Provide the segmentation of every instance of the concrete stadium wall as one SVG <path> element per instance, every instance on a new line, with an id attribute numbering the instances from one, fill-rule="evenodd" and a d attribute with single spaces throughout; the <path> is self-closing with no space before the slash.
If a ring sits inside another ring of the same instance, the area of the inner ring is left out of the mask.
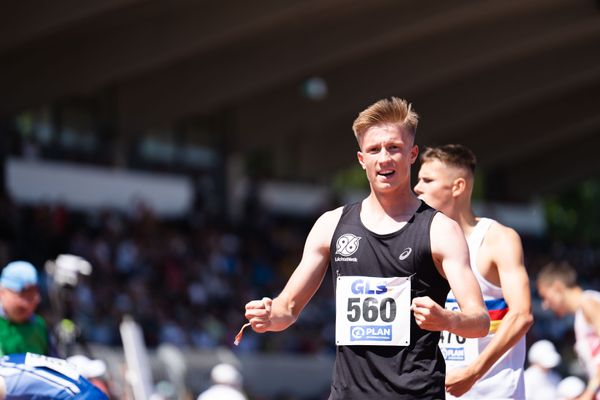
<path id="1" fill-rule="evenodd" d="M 210 385 L 210 369 L 219 362 L 227 362 L 237 366 L 242 372 L 244 379 L 244 388 L 249 394 L 266 398 L 272 398 L 276 396 L 286 394 L 300 399 L 315 397 L 328 391 L 331 379 L 334 355 L 297 355 L 255 354 L 233 353 L 230 349 L 205 350 L 177 349 L 170 346 L 172 350 L 178 350 L 186 363 L 185 383 L 188 389 L 194 394 L 199 393 Z M 123 350 L 118 348 L 99 346 L 91 346 L 92 357 L 103 359 L 107 363 L 110 375 L 117 390 L 122 393 L 125 388 L 125 360 Z M 171 360 L 165 360 L 165 354 L 169 354 L 158 349 L 148 351 L 154 383 L 168 379 L 168 365 Z"/>

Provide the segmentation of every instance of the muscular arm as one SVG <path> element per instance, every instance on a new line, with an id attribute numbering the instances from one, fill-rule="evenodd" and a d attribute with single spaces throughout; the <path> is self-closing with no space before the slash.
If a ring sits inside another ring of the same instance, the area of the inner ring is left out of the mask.
<path id="1" fill-rule="evenodd" d="M 295 322 L 300 313 L 318 289 L 326 272 L 329 261 L 330 242 L 340 217 L 342 208 L 325 213 L 317 220 L 307 238 L 305 244 L 302 259 L 279 296 L 272 300 L 267 298 L 251 301 L 246 306 L 246 317 L 250 322 L 254 330 L 258 332 L 273 331 L 280 331 L 285 329 Z"/>
<path id="2" fill-rule="evenodd" d="M 497 268 L 503 295 L 509 309 L 493 338 L 485 349 L 471 365 L 471 373 L 478 378 L 482 377 L 496 362 L 499 358 L 517 343 L 527 332 L 533 323 L 533 317 L 531 311 L 531 304 L 529 280 L 524 264 L 522 245 L 519 236 L 514 230 L 495 223 L 490 229 L 482 246 L 486 246 L 490 251 L 493 263 Z"/>
<path id="3" fill-rule="evenodd" d="M 470 268 L 467 245 L 462 231 L 456 222 L 438 212 L 433 220 L 431 227 L 431 248 L 435 264 L 441 274 L 447 279 L 460 307 L 460 311 L 447 310 L 439 306 L 433 308 L 431 312 L 435 312 L 441 315 L 437 324 L 421 325 L 424 329 L 435 330 L 446 330 L 463 337 L 480 337 L 486 335 L 489 330 L 489 317 L 484 305 L 480 289 L 476 280 Z M 418 324 L 420 319 L 415 315 Z"/>

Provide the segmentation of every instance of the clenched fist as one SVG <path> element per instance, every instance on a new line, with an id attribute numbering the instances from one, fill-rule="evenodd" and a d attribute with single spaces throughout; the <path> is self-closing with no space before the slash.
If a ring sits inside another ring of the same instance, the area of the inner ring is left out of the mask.
<path id="1" fill-rule="evenodd" d="M 441 331 L 448 328 L 449 320 L 449 311 L 445 309 L 435 302 L 430 297 L 426 296 L 427 297 L 415 297 L 412 302 L 411 309 L 413 312 L 416 323 L 420 328 L 431 331 Z"/>
<path id="2" fill-rule="evenodd" d="M 251 301 L 245 305 L 245 316 L 249 321 L 254 331 L 260 333 L 268 331 L 271 324 L 271 319 L 272 299 L 267 297 L 262 298 L 264 299 Z"/>

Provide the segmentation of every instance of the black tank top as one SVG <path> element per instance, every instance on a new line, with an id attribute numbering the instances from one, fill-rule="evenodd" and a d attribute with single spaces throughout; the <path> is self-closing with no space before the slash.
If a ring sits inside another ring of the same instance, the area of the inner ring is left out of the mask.
<path id="1" fill-rule="evenodd" d="M 427 295 L 443 307 L 449 290 L 448 282 L 438 272 L 433 261 L 430 244 L 430 226 L 436 211 L 423 203 L 404 227 L 394 233 L 382 235 L 371 232 L 360 221 L 361 202 L 344 206 L 342 215 L 334 233 L 331 244 L 330 261 L 334 285 L 338 276 L 405 277 L 411 276 L 411 298 Z M 438 346 L 440 333 L 419 329 L 411 312 L 410 346 L 337 346 L 330 400 L 444 399 L 445 362 Z M 336 253 L 338 239 L 352 238 L 351 234 L 361 239 L 354 242 L 355 248 L 350 257 L 348 250 Z"/>

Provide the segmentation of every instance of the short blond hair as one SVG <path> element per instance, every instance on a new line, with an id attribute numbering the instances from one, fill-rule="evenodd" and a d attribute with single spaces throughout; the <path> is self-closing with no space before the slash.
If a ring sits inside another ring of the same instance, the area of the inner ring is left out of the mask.
<path id="1" fill-rule="evenodd" d="M 353 129 L 356 139 L 360 143 L 365 132 L 370 128 L 377 125 L 386 124 L 398 125 L 400 127 L 407 130 L 414 139 L 418 123 L 418 114 L 412 109 L 412 105 L 405 100 L 396 97 L 392 97 L 388 99 L 382 99 L 371 105 L 360 113 L 353 124 Z"/>

